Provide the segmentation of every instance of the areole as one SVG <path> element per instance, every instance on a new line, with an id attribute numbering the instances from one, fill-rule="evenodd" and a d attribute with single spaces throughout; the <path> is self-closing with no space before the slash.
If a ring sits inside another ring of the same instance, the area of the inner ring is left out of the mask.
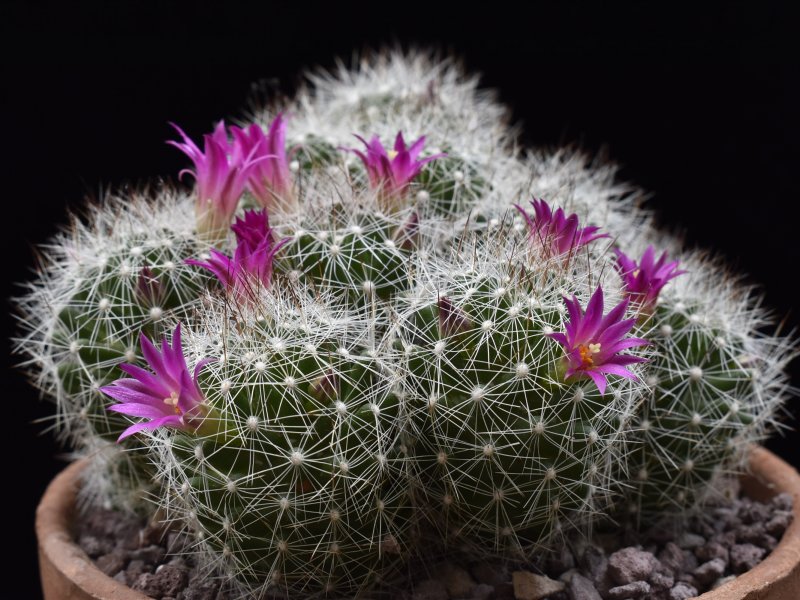
<path id="1" fill-rule="evenodd" d="M 36 529 L 39 551 L 40 571 L 45 600 L 147 600 L 146 596 L 123 585 L 102 573 L 72 539 L 70 524 L 74 515 L 76 498 L 83 462 L 76 462 L 68 467 L 54 479 L 43 496 L 36 514 Z M 792 494 L 794 519 L 775 550 L 756 567 L 717 589 L 698 596 L 700 600 L 796 600 L 800 595 L 800 474 L 791 466 L 764 448 L 754 447 L 750 459 L 750 473 L 742 479 L 743 489 L 750 498 L 763 500 L 779 493 L 786 492 Z"/>

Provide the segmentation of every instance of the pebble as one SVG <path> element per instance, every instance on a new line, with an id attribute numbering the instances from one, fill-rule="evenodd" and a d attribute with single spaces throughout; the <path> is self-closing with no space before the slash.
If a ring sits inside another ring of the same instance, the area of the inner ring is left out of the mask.
<path id="1" fill-rule="evenodd" d="M 124 569 L 126 562 L 125 557 L 119 552 L 115 551 L 98 557 L 95 562 L 96 566 L 104 573 L 110 577 Z"/>
<path id="2" fill-rule="evenodd" d="M 614 582 L 619 585 L 625 585 L 634 582 L 647 580 L 651 574 L 659 564 L 658 560 L 651 553 L 631 547 L 627 547 L 617 551 L 610 556 L 608 560 L 608 570 Z"/>
<path id="3" fill-rule="evenodd" d="M 749 570 L 759 563 L 762 558 L 765 554 L 766 550 L 749 543 L 743 544 L 736 544 L 731 547 L 730 552 L 730 559 L 732 570 L 738 574 L 745 572 Z"/>
<path id="4" fill-rule="evenodd" d="M 673 587 L 675 581 L 673 575 L 663 572 L 657 571 L 652 573 L 648 581 L 655 590 L 667 590 Z"/>
<path id="5" fill-rule="evenodd" d="M 219 591 L 219 583 L 212 579 L 205 577 L 196 575 L 190 579 L 188 587 L 183 592 L 181 596 L 182 600 L 217 600 Z"/>
<path id="6" fill-rule="evenodd" d="M 141 575 L 147 573 L 152 573 L 153 569 L 152 565 L 148 565 L 141 560 L 133 560 L 127 565 L 126 574 L 128 585 L 133 586 Z"/>
<path id="7" fill-rule="evenodd" d="M 683 571 L 684 555 L 682 550 L 673 542 L 667 542 L 662 550 L 658 555 L 658 559 L 662 565 L 676 576 Z"/>
<path id="8" fill-rule="evenodd" d="M 700 561 L 705 562 L 715 559 L 722 559 L 726 565 L 726 567 L 729 560 L 729 549 L 720 543 L 715 541 L 711 541 L 706 544 L 695 549 L 695 555 Z"/>
<path id="9" fill-rule="evenodd" d="M 85 553 L 92 558 L 96 558 L 102 555 L 110 553 L 114 548 L 107 542 L 91 535 L 82 535 L 80 538 L 78 543 Z"/>
<path id="10" fill-rule="evenodd" d="M 777 510 L 766 524 L 765 529 L 767 533 L 778 538 L 780 538 L 788 527 L 792 519 L 792 512 L 781 510 Z"/>
<path id="11" fill-rule="evenodd" d="M 739 515 L 743 523 L 746 525 L 752 524 L 757 525 L 762 525 L 770 517 L 770 507 L 767 505 L 756 502 L 756 504 L 748 499 L 744 499 L 742 502 L 742 507 L 739 512 Z"/>
<path id="12" fill-rule="evenodd" d="M 694 587 L 684 582 L 678 582 L 672 589 L 669 596 L 670 600 L 687 600 L 696 597 L 698 594 L 698 590 Z"/>
<path id="13" fill-rule="evenodd" d="M 608 592 L 607 597 L 610 600 L 626 600 L 640 598 L 650 593 L 650 585 L 644 581 L 636 581 L 624 585 L 611 588 Z"/>
<path id="14" fill-rule="evenodd" d="M 715 558 L 702 564 L 694 570 L 693 574 L 698 582 L 706 587 L 721 577 L 725 573 L 726 563 L 720 558 Z"/>
<path id="15" fill-rule="evenodd" d="M 788 493 L 784 492 L 779 494 L 772 498 L 770 503 L 777 509 L 792 512 L 793 502 L 792 495 Z"/>
<path id="16" fill-rule="evenodd" d="M 716 542 L 728 549 L 736 543 L 736 531 L 726 531 L 728 532 L 721 533 L 711 538 L 710 542 Z"/>
<path id="17" fill-rule="evenodd" d="M 694 571 L 697 567 L 699 563 L 695 555 L 692 551 L 688 550 L 683 550 L 682 553 L 683 557 L 682 570 L 688 572 Z"/>
<path id="18" fill-rule="evenodd" d="M 590 580 L 583 576 L 576 573 L 569 580 L 567 590 L 570 600 L 602 600 L 600 594 Z"/>
<path id="19" fill-rule="evenodd" d="M 678 537 L 677 545 L 682 549 L 693 549 L 701 546 L 705 544 L 707 540 L 702 536 L 691 532 L 687 532 Z"/>
<path id="20" fill-rule="evenodd" d="M 527 571 L 513 571 L 512 576 L 514 589 L 514 593 L 516 600 L 540 600 L 564 590 L 565 586 L 563 582 L 554 580 L 542 575 L 538 575 Z"/>
<path id="21" fill-rule="evenodd" d="M 472 591 L 470 599 L 473 600 L 488 600 L 494 596 L 495 592 L 494 586 L 482 583 L 475 586 Z"/>
<path id="22" fill-rule="evenodd" d="M 161 590 L 162 595 L 169 596 L 177 596 L 180 591 L 185 588 L 188 580 L 188 574 L 186 570 L 172 565 L 162 565 L 156 570 L 155 575 Z"/>
<path id="23" fill-rule="evenodd" d="M 596 546 L 588 544 L 580 558 L 579 563 L 583 570 L 589 575 L 596 585 L 605 577 L 608 566 L 608 560 L 603 550 Z"/>
<path id="24" fill-rule="evenodd" d="M 572 577 L 579 573 L 578 569 L 573 568 L 563 572 L 559 576 L 559 580 L 563 582 L 568 584 Z"/>
<path id="25" fill-rule="evenodd" d="M 132 560 L 142 560 L 147 563 L 154 564 L 162 562 L 166 554 L 166 550 L 161 546 L 153 544 L 133 551 L 129 554 Z"/>
<path id="26" fill-rule="evenodd" d="M 144 594 L 155 598 L 161 596 L 161 588 L 160 583 L 154 574 L 150 573 L 142 573 L 131 586 L 133 590 L 141 592 Z"/>
<path id="27" fill-rule="evenodd" d="M 442 580 L 450 598 L 468 598 L 476 584 L 470 575 L 466 570 L 451 563 L 445 563 L 439 567 L 441 580 Z"/>

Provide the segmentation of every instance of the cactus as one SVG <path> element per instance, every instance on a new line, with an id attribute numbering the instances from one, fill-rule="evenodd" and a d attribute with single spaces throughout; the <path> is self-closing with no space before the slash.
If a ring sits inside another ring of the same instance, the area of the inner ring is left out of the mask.
<path id="1" fill-rule="evenodd" d="M 82 453 L 94 454 L 83 502 L 132 507 L 143 498 L 196 536 L 197 558 L 243 596 L 356 596 L 397 575 L 413 550 L 525 559 L 553 550 L 562 539 L 622 516 L 612 505 L 622 496 L 638 527 L 695 507 L 712 492 L 714 476 L 741 468 L 741 448 L 776 426 L 779 403 L 790 390 L 783 369 L 793 353 L 791 341 L 762 333 L 763 311 L 714 264 L 697 259 L 655 231 L 633 188 L 615 181 L 615 169 L 569 150 L 521 153 L 504 109 L 453 64 L 422 53 L 387 53 L 361 60 L 354 71 L 318 72 L 288 105 L 260 109 L 237 127 L 218 124 L 199 146 L 177 127 L 181 140 L 170 142 L 193 161 L 194 193 L 111 198 L 53 243 L 38 279 L 20 301 L 25 325 L 17 347 L 28 355 L 37 386 L 57 400 L 56 428 Z M 637 264 L 620 251 L 653 243 L 680 254 L 680 267 L 649 247 Z"/>
<path id="2" fill-rule="evenodd" d="M 778 337 L 766 337 L 760 330 L 767 321 L 748 290 L 739 289 L 736 283 L 718 279 L 719 265 L 689 256 L 682 266 L 689 272 L 661 295 L 649 321 L 655 353 L 646 375 L 652 391 L 633 425 L 631 444 L 634 449 L 629 460 L 632 487 L 626 491 L 628 509 L 641 525 L 667 520 L 678 523 L 715 493 L 714 483 L 718 476 L 736 474 L 742 471 L 749 444 L 762 440 L 769 431 L 779 427 L 774 415 L 789 391 L 784 369 L 792 354 L 788 340 Z"/>
<path id="3" fill-rule="evenodd" d="M 588 526 L 590 517 L 604 509 L 609 491 L 616 485 L 614 467 L 626 454 L 622 429 L 631 420 L 646 388 L 640 379 L 615 378 L 608 390 L 597 386 L 587 377 L 565 377 L 564 351 L 551 335 L 565 328 L 564 287 L 583 296 L 596 282 L 590 278 L 597 270 L 583 265 L 565 266 L 571 247 L 545 261 L 538 248 L 520 264 L 507 263 L 518 240 L 513 235 L 505 246 L 498 235 L 489 243 L 464 248 L 464 256 L 420 266 L 415 288 L 401 302 L 393 336 L 404 356 L 405 388 L 409 414 L 407 433 L 419 473 L 415 476 L 428 517 L 453 547 L 474 556 L 499 555 L 521 558 L 552 547 L 557 537 Z"/>
<path id="4" fill-rule="evenodd" d="M 152 199 L 145 196 L 106 198 L 107 207 L 94 213 L 92 220 L 85 224 L 75 219 L 71 228 L 51 248 L 50 263 L 44 267 L 47 278 L 34 284 L 24 302 L 25 312 L 38 317 L 24 322 L 27 328 L 19 346 L 37 366 L 37 385 L 57 403 L 56 424 L 61 436 L 78 450 L 95 457 L 118 483 L 127 479 L 130 485 L 85 486 L 90 496 L 95 489 L 100 502 L 129 506 L 137 504 L 134 490 L 150 480 L 147 464 L 136 452 L 114 453 L 109 446 L 129 424 L 128 420 L 107 410 L 108 400 L 99 390 L 119 377 L 119 364 L 140 362 L 141 358 L 137 351 L 140 333 L 160 338 L 171 317 L 182 318 L 194 309 L 209 279 L 184 264 L 185 259 L 199 253 L 204 246 L 193 232 L 193 211 L 187 197 L 165 190 Z M 132 451 L 140 444 L 128 442 L 124 447 Z"/>
<path id="5" fill-rule="evenodd" d="M 394 392 L 396 375 L 375 351 L 367 320 L 351 311 L 336 313 L 320 299 L 313 299 L 302 289 L 279 291 L 236 312 L 234 326 L 229 326 L 230 308 L 218 299 L 204 310 L 197 327 L 190 332 L 192 355 L 215 358 L 198 377 L 199 387 L 216 419 L 208 435 L 155 436 L 150 442 L 161 457 L 159 468 L 166 487 L 162 502 L 168 514 L 181 516 L 196 528 L 200 550 L 250 592 L 271 586 L 291 592 L 353 594 L 386 577 L 408 552 L 407 532 L 411 522 L 409 495 L 398 468 L 399 400 Z"/>
<path id="6" fill-rule="evenodd" d="M 208 278 L 184 265 L 184 259 L 197 254 L 203 249 L 194 234 L 191 206 L 185 197 L 165 190 L 154 199 L 138 196 L 131 198 L 109 197 L 105 209 L 94 212 L 92 221 L 85 225 L 76 219 L 70 230 L 51 246 L 50 261 L 45 267 L 46 278 L 32 285 L 23 308 L 40 318 L 26 322 L 26 334 L 19 346 L 39 363 L 38 385 L 57 400 L 59 424 L 72 443 L 80 443 L 90 431 L 115 441 L 119 434 L 122 422 L 107 413 L 99 387 L 117 378 L 119 363 L 136 361 L 139 333 L 160 336 L 169 317 L 187 315 L 208 283 Z"/>

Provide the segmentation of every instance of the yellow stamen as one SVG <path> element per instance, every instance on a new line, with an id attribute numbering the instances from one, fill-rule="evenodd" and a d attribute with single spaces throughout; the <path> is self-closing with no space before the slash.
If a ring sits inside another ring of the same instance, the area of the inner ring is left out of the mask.
<path id="1" fill-rule="evenodd" d="M 398 151 L 394 150 L 388 150 L 387 153 L 387 155 L 390 160 L 394 160 L 394 158 L 398 155 Z"/>
<path id="2" fill-rule="evenodd" d="M 181 412 L 178 406 L 179 396 L 177 392 L 173 391 L 169 397 L 163 399 L 163 402 L 174 407 L 175 414 L 180 414 Z"/>
<path id="3" fill-rule="evenodd" d="M 578 349 L 583 366 L 588 367 L 594 367 L 594 360 L 592 355 L 600 352 L 601 344 L 597 343 L 591 343 L 587 345 L 579 344 Z"/>

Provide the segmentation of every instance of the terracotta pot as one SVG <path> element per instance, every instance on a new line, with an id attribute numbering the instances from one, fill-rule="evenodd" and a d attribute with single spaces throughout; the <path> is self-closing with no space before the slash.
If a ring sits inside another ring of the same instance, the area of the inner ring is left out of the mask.
<path id="1" fill-rule="evenodd" d="M 745 494 L 753 499 L 763 501 L 779 493 L 786 492 L 791 493 L 793 500 L 793 521 L 784 534 L 777 548 L 765 559 L 754 568 L 722 586 L 699 596 L 697 600 L 800 600 L 800 476 L 794 468 L 767 450 L 761 447 L 755 447 L 751 449 L 750 462 L 750 474 L 742 478 L 742 487 Z"/>
<path id="2" fill-rule="evenodd" d="M 71 465 L 55 478 L 48 488 L 37 510 L 36 520 L 41 578 L 45 600 L 147 600 L 146 596 L 134 591 L 102 573 L 73 541 L 70 524 L 73 516 L 80 471 L 85 464 L 78 462 Z M 798 600 L 800 596 L 800 476 L 795 469 L 764 448 L 754 447 L 750 462 L 752 474 L 743 478 L 743 489 L 752 499 L 763 500 L 782 492 L 789 492 L 794 498 L 794 520 L 775 550 L 755 568 L 717 589 L 701 595 L 699 600 Z"/>
<path id="3" fill-rule="evenodd" d="M 45 600 L 148 600 L 148 597 L 116 581 L 99 570 L 73 539 L 71 523 L 75 510 L 76 495 L 80 481 L 80 473 L 87 463 L 80 461 L 70 465 L 55 478 L 48 487 L 37 509 L 36 516 L 36 527 L 41 581 Z"/>

